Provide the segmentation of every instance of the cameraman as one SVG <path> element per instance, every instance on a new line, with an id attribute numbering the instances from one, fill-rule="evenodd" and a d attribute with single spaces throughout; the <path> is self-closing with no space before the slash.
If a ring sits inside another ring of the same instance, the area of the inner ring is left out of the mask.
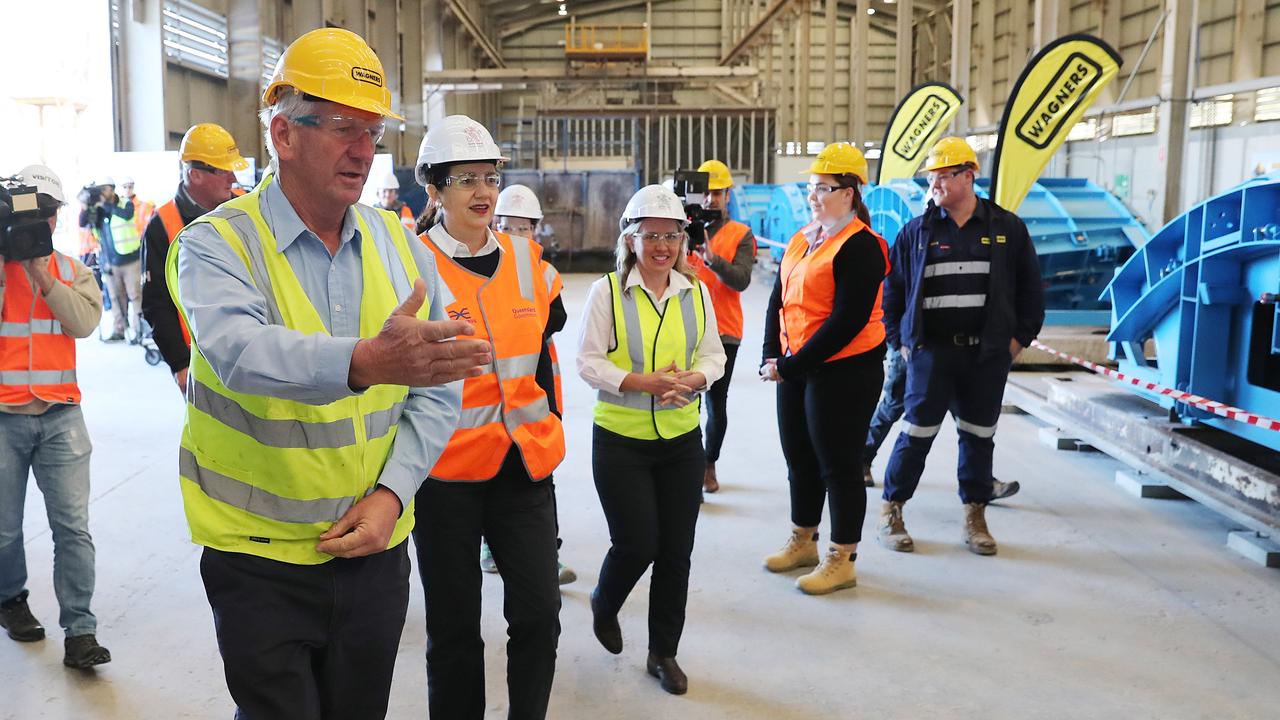
<path id="1" fill-rule="evenodd" d="M 115 182 L 108 176 L 95 183 L 99 196 L 96 202 L 80 213 L 80 226 L 91 228 L 98 238 L 101 247 L 102 273 L 107 276 L 114 319 L 113 334 L 107 338 L 108 342 L 124 340 L 126 327 L 126 309 L 128 309 L 128 326 L 133 329 L 135 343 L 140 341 L 141 283 L 141 236 L 134 222 L 136 207 L 133 198 L 121 198 L 115 194 Z"/>
<path id="2" fill-rule="evenodd" d="M 96 641 L 96 618 L 89 609 L 95 583 L 94 548 L 88 529 L 90 441 L 79 404 L 82 396 L 77 384 L 75 339 L 93 334 L 102 314 L 101 294 L 90 270 L 77 260 L 53 251 L 49 240 L 47 255 L 19 261 L 2 257 L 4 273 L 0 277 L 0 501 L 0 624 L 14 641 L 29 642 L 44 639 L 45 630 L 29 610 L 23 534 L 23 513 L 28 477 L 32 472 L 43 494 L 55 548 L 54 589 L 61 608 L 60 621 L 66 632 L 64 666 L 84 669 L 110 661 L 110 653 Z M 65 202 L 60 179 L 46 167 L 32 165 L 21 172 L 24 184 L 36 187 L 39 216 L 55 229 L 57 209 Z M 0 251 L 16 252 L 13 233 L 5 231 Z"/>
<path id="3" fill-rule="evenodd" d="M 719 331 L 726 354 L 726 365 L 724 375 L 712 385 L 707 394 L 706 465 L 703 482 L 704 492 L 715 493 L 719 488 L 715 467 L 727 428 L 727 395 L 735 361 L 743 333 L 743 318 L 740 295 L 749 285 L 756 252 L 756 242 L 750 227 L 728 218 L 728 207 L 733 180 L 729 168 L 719 160 L 707 160 L 697 170 L 709 174 L 708 192 L 703 197 L 702 208 L 715 214 L 716 218 L 707 223 L 703 242 L 694 244 L 687 260 L 708 289 L 719 325 Z"/>

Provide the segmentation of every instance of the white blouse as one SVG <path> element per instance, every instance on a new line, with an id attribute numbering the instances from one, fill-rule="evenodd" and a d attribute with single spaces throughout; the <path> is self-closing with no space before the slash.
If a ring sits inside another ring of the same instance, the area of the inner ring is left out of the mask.
<path id="1" fill-rule="evenodd" d="M 615 365 L 607 356 L 615 336 L 610 280 L 606 276 L 597 280 L 590 288 L 584 319 L 581 325 L 577 358 L 578 374 L 593 388 L 621 395 L 620 385 L 630 372 Z M 692 370 L 704 374 L 707 385 L 694 390 L 703 391 L 723 376 L 726 360 L 726 355 L 719 335 L 713 306 L 705 284 L 700 284 L 706 316 L 704 334 L 694 353 Z M 628 274 L 622 292 L 647 292 L 657 307 L 662 307 L 665 301 L 692 287 L 691 281 L 681 273 L 671 269 L 666 290 L 659 296 L 642 283 L 641 274 L 636 268 Z"/>

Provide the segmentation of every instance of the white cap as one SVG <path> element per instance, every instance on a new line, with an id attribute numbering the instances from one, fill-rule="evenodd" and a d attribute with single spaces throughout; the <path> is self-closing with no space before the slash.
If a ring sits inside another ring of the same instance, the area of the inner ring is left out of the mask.
<path id="1" fill-rule="evenodd" d="M 415 169 L 415 177 L 420 184 L 427 185 L 427 169 L 438 164 L 447 163 L 491 161 L 496 163 L 507 161 L 511 158 L 503 156 L 488 130 L 480 123 L 464 115 L 452 115 L 446 117 L 439 123 L 429 128 L 421 143 Z"/>
<path id="2" fill-rule="evenodd" d="M 33 164 L 22 169 L 19 173 L 24 183 L 36 186 L 37 192 L 47 195 L 60 203 L 66 203 L 61 179 L 50 169 L 44 165 Z"/>
<path id="3" fill-rule="evenodd" d="M 620 230 L 624 230 L 630 223 L 646 218 L 658 218 L 677 220 L 682 228 L 688 223 L 682 202 L 672 191 L 660 185 L 643 186 L 629 200 L 619 221 Z"/>
<path id="4" fill-rule="evenodd" d="M 524 185 L 514 184 L 503 189 L 498 196 L 494 212 L 495 216 L 504 216 L 526 218 L 536 220 L 541 220 L 543 216 L 538 199 L 532 190 Z"/>
<path id="5" fill-rule="evenodd" d="M 115 187 L 116 185 L 115 181 L 112 177 L 108 176 L 99 176 L 95 182 L 95 186 L 99 187 L 106 186 L 110 186 Z"/>
<path id="6" fill-rule="evenodd" d="M 380 190 L 390 189 L 399 190 L 401 185 L 393 172 L 387 174 L 382 180 L 382 181 L 378 188 Z"/>

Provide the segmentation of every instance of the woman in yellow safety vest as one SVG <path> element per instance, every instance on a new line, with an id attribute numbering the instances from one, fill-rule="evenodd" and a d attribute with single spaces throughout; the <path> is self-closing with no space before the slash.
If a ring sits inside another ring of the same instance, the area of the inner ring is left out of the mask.
<path id="1" fill-rule="evenodd" d="M 725 356 L 708 291 L 687 265 L 686 217 L 680 200 L 667 188 L 654 184 L 638 190 L 625 207 L 617 249 L 617 269 L 593 284 L 581 330 L 578 372 L 598 392 L 593 427 L 593 476 L 613 541 L 602 564 L 599 583 L 590 596 L 595 636 L 610 653 L 620 654 L 624 642 L 616 616 L 636 583 L 652 564 L 647 669 L 668 693 L 685 694 L 688 680 L 675 659 L 685 619 L 690 562 L 705 466 L 698 396 L 723 375 Z"/>

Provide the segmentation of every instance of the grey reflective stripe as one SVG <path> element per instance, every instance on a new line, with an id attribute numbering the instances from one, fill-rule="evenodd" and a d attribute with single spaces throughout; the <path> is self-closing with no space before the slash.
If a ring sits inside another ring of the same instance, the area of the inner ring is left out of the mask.
<path id="1" fill-rule="evenodd" d="M 628 392 L 620 395 L 601 390 L 597 394 L 597 401 L 601 403 L 648 412 L 656 408 L 650 394 L 639 392 Z"/>
<path id="2" fill-rule="evenodd" d="M 983 426 L 967 422 L 957 417 L 955 421 L 958 430 L 964 432 L 974 435 L 980 438 L 989 438 L 993 437 L 997 429 L 995 425 L 989 426 Z"/>
<path id="3" fill-rule="evenodd" d="M 504 416 L 504 425 L 509 433 L 513 433 L 519 427 L 526 424 L 541 421 L 551 414 L 548 400 L 545 394 L 541 394 L 535 401 L 527 405 L 508 411 Z"/>
<path id="4" fill-rule="evenodd" d="M 986 294 L 972 294 L 968 295 L 946 295 L 923 298 L 922 308 L 928 309 L 984 307 L 986 303 Z"/>
<path id="5" fill-rule="evenodd" d="M 201 466 L 193 453 L 185 448 L 181 448 L 179 457 L 180 475 L 197 484 L 206 496 L 241 510 L 275 521 L 291 523 L 311 523 L 334 522 L 343 516 L 356 500 L 350 497 L 302 500 L 282 497 L 261 488 Z"/>
<path id="6" fill-rule="evenodd" d="M 462 409 L 457 427 L 459 429 L 473 429 L 482 427 L 489 424 L 500 422 L 502 418 L 500 405 L 489 405 Z"/>
<path id="7" fill-rule="evenodd" d="M 62 334 L 63 330 L 60 322 L 55 319 L 34 319 L 29 323 L 4 322 L 0 324 L 0 337 L 25 337 L 35 334 Z"/>
<path id="8" fill-rule="evenodd" d="M 623 310 L 623 317 L 629 354 L 632 366 L 631 371 L 637 373 L 645 373 L 644 350 L 644 339 L 640 324 L 636 294 L 644 291 L 637 286 L 629 293 L 625 289 L 621 289 L 620 298 Z"/>
<path id="9" fill-rule="evenodd" d="M 72 265 L 71 260 L 60 253 L 55 253 L 55 257 L 60 277 L 60 279 L 71 282 L 74 278 L 74 266 Z"/>
<path id="10" fill-rule="evenodd" d="M 544 278 L 547 288 L 549 294 L 553 292 L 554 282 L 559 273 L 557 271 L 549 262 L 544 269 Z"/>
<path id="11" fill-rule="evenodd" d="M 904 422 L 902 432 L 912 437 L 925 438 L 930 438 L 936 436 L 940 430 L 941 424 L 930 426 L 920 426 L 912 424 L 908 422 Z"/>
<path id="12" fill-rule="evenodd" d="M 984 275 L 990 273 L 990 261 L 968 261 L 966 262 L 946 262 L 927 264 L 924 270 L 923 277 L 927 278 L 931 277 L 949 275 L 977 274 Z"/>
<path id="13" fill-rule="evenodd" d="M 212 211 L 206 218 L 219 218 L 227 223 L 229 231 L 239 237 L 246 250 L 249 260 L 247 269 L 256 288 L 262 296 L 267 308 L 270 324 L 283 326 L 284 320 L 274 294 L 272 282 L 266 268 L 262 247 L 262 239 L 252 218 L 245 211 L 224 207 Z M 213 228 L 220 232 L 218 225 L 214 224 Z"/>
<path id="14" fill-rule="evenodd" d="M 539 352 L 523 355 L 504 358 L 498 358 L 492 366 L 486 366 L 489 371 L 496 370 L 500 378 L 508 379 L 535 375 L 540 357 Z"/>
<path id="15" fill-rule="evenodd" d="M 367 440 L 373 440 L 382 437 L 398 424 L 406 402 L 399 402 L 387 410 L 375 411 L 364 416 Z"/>
<path id="16" fill-rule="evenodd" d="M 54 370 L 38 370 L 36 371 L 0 371 L 0 385 L 25 385 L 30 386 L 53 385 L 75 383 L 77 378 L 75 370 L 58 371 Z"/>
<path id="17" fill-rule="evenodd" d="M 559 362 L 553 361 L 552 364 L 552 371 L 553 375 L 559 376 L 561 374 Z"/>
<path id="18" fill-rule="evenodd" d="M 698 343 L 697 323 L 698 319 L 695 313 L 695 305 L 692 293 L 702 291 L 696 286 L 691 290 L 685 290 L 680 293 L 680 304 L 686 343 L 686 358 L 685 369 L 692 368 L 693 364 L 693 356 Z"/>
<path id="19" fill-rule="evenodd" d="M 356 443 L 354 427 L 349 418 L 325 423 L 309 423 L 294 419 L 266 419 L 250 413 L 233 400 L 217 393 L 203 383 L 197 381 L 189 383 L 190 389 L 189 401 L 194 408 L 209 415 L 222 424 L 252 438 L 263 445 L 275 448 L 298 448 L 315 449 L 348 447 Z"/>
<path id="20" fill-rule="evenodd" d="M 531 302 L 535 298 L 531 249 L 527 239 L 521 238 L 511 238 L 511 243 L 515 260 L 519 290 L 522 297 Z"/>

